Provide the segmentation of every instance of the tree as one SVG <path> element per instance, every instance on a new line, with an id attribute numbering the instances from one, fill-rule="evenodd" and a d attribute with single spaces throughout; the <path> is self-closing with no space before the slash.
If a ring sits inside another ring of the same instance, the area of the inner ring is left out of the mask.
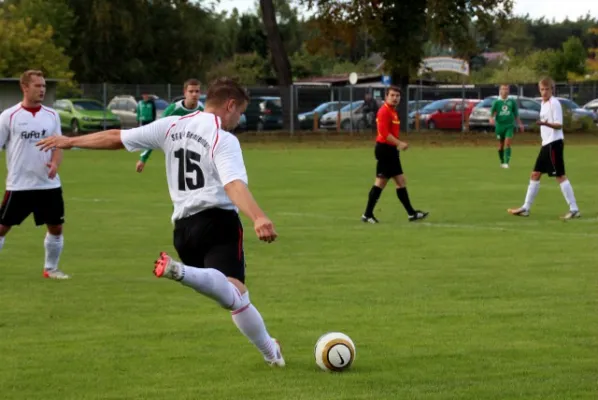
<path id="1" fill-rule="evenodd" d="M 453 48 L 459 56 L 468 57 L 476 53 L 478 42 L 476 35 L 490 29 L 498 22 L 502 22 L 511 11 L 514 0 L 426 0 L 414 1 L 392 0 L 354 0 L 350 2 L 339 0 L 300 0 L 332 25 L 344 21 L 359 26 L 366 26 L 373 39 L 374 48 L 385 56 L 385 67 L 392 77 L 393 82 L 401 86 L 404 92 L 411 76 L 418 69 L 422 59 L 424 45 L 428 39 L 435 43 Z M 401 120 L 407 120 L 407 103 L 402 101 L 400 110 Z M 477 24 L 471 23 L 474 18 Z"/>
<path id="2" fill-rule="evenodd" d="M 41 69 L 47 77 L 65 80 L 63 85 L 68 85 L 74 74 L 69 69 L 69 59 L 62 50 L 53 44 L 52 39 L 54 33 L 51 27 L 33 23 L 31 18 L 13 18 L 8 15 L 18 15 L 18 9 L 14 5 L 10 5 L 5 9 L 0 8 L 0 38 L 0 76 L 11 77 L 18 77 L 27 69 Z"/>
<path id="3" fill-rule="evenodd" d="M 285 128 L 289 130 L 291 123 L 291 96 L 289 88 L 292 84 L 292 73 L 288 55 L 283 43 L 276 18 L 276 12 L 272 0 L 260 0 L 260 6 L 263 17 L 264 26 L 267 34 L 268 42 L 275 72 L 277 77 L 280 90 L 283 113 L 283 123 Z"/>
<path id="4" fill-rule="evenodd" d="M 11 13 L 13 18 L 30 18 L 33 25 L 51 26 L 53 30 L 52 41 L 58 48 L 68 49 L 70 45 L 73 34 L 73 28 L 75 24 L 76 18 L 71 8 L 69 7 L 68 0 L 8 0 L 3 3 L 5 8 L 9 5 L 15 5 L 14 11 Z"/>
<path id="5" fill-rule="evenodd" d="M 231 60 L 224 61 L 214 66 L 207 74 L 207 78 L 210 80 L 223 76 L 228 76 L 236 79 L 242 84 L 248 86 L 255 85 L 263 82 L 272 75 L 272 73 L 269 62 L 255 52 L 244 54 L 235 54 Z"/>

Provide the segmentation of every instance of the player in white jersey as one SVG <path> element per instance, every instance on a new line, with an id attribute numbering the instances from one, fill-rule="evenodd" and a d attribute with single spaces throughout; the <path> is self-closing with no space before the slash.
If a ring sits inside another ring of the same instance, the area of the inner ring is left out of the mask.
<path id="1" fill-rule="evenodd" d="M 154 273 L 157 277 L 173 279 L 211 298 L 231 312 L 234 323 L 260 351 L 269 365 L 281 367 L 285 365 L 279 343 L 269 335 L 260 313 L 250 302 L 245 282 L 245 261 L 243 245 L 243 229 L 237 212 L 238 208 L 253 221 L 255 230 L 260 240 L 271 243 L 277 236 L 274 226 L 257 204 L 247 186 L 248 180 L 239 140 L 229 132 L 235 128 L 249 101 L 247 93 L 233 80 L 220 78 L 208 88 L 205 110 L 181 117 L 165 117 L 145 126 L 128 130 L 112 130 L 79 137 L 55 137 L 42 140 L 39 144 L 42 149 L 47 150 L 55 148 L 126 149 L 130 151 L 149 149 L 161 149 L 165 152 L 166 171 L 170 195 L 173 202 L 174 245 L 182 261 L 178 262 L 163 252 L 155 264 Z"/>
<path id="2" fill-rule="evenodd" d="M 581 217 L 572 186 L 565 173 L 564 151 L 563 115 L 561 103 L 552 96 L 554 83 L 549 77 L 539 81 L 539 88 L 542 98 L 540 118 L 537 122 L 541 130 L 542 146 L 534 167 L 523 206 L 515 209 L 507 209 L 510 214 L 518 216 L 529 216 L 531 206 L 539 190 L 541 175 L 545 173 L 552 177 L 555 177 L 560 186 L 563 195 L 569 206 L 569 211 L 561 219 L 568 220 Z"/>
<path id="3" fill-rule="evenodd" d="M 44 277 L 55 279 L 66 279 L 70 277 L 57 268 L 63 247 L 64 205 L 60 178 L 57 172 L 62 159 L 62 150 L 57 149 L 50 153 L 40 153 L 36 145 L 39 140 L 54 135 L 61 135 L 61 127 L 58 115 L 54 110 L 42 105 L 46 88 L 45 80 L 41 71 L 29 70 L 22 74 L 20 84 L 24 95 L 22 102 L 0 113 L 0 150 L 5 146 L 7 167 L 6 189 L 0 209 L 0 249 L 2 249 L 7 234 L 13 226 L 20 225 L 32 212 L 36 226 L 46 224 L 47 232 L 44 242 L 45 252 Z"/>

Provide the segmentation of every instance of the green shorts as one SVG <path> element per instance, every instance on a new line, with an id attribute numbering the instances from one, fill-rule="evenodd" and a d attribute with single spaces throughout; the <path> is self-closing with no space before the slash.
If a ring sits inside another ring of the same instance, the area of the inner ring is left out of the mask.
<path id="1" fill-rule="evenodd" d="M 514 134 L 514 126 L 508 126 L 504 127 L 498 126 L 496 128 L 496 138 L 499 140 L 503 140 L 507 138 L 513 138 Z"/>

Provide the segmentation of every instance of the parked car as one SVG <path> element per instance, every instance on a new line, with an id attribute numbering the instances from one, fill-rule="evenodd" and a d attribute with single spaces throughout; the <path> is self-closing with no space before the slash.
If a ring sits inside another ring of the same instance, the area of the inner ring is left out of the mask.
<path id="1" fill-rule="evenodd" d="M 107 108 L 120 117 L 122 128 L 129 128 L 138 126 L 136 111 L 137 109 L 137 105 L 141 98 L 135 98 L 134 96 L 126 95 L 117 95 L 108 104 Z M 163 112 L 168 106 L 168 102 L 154 95 L 150 95 L 150 98 L 153 99 L 156 106 L 156 110 L 157 118 L 159 118 Z"/>
<path id="2" fill-rule="evenodd" d="M 486 98 L 481 102 L 475 106 L 469 118 L 469 126 L 470 130 L 475 130 L 490 131 L 494 130 L 494 126 L 490 125 L 489 120 L 491 115 L 490 111 L 493 103 L 499 96 L 491 96 Z M 515 100 L 517 103 L 519 113 L 519 117 L 526 130 L 539 119 L 541 104 L 532 98 L 525 97 L 521 97 L 510 95 L 509 98 Z"/>
<path id="3" fill-rule="evenodd" d="M 583 109 L 589 110 L 595 113 L 596 114 L 598 114 L 598 99 L 595 99 L 587 103 L 583 106 Z"/>
<path id="4" fill-rule="evenodd" d="M 419 111 L 420 127 L 431 129 L 436 129 L 459 130 L 462 128 L 462 121 L 463 111 L 465 112 L 465 117 L 469 116 L 475 106 L 481 100 L 464 99 L 454 98 L 452 99 L 446 99 L 435 101 L 426 106 Z M 466 108 L 463 110 L 463 102 Z"/>
<path id="5" fill-rule="evenodd" d="M 58 99 L 53 103 L 53 107 L 57 112 L 59 116 L 62 130 L 69 131 L 76 135 L 83 133 L 100 131 L 104 129 L 120 129 L 121 125 L 119 117 L 104 107 L 102 103 L 93 99 Z"/>
<path id="6" fill-rule="evenodd" d="M 317 114 L 319 118 L 330 112 L 337 111 L 348 104 L 350 102 L 344 101 L 335 101 L 331 102 L 326 102 L 321 104 L 314 109 L 310 111 L 299 114 L 298 117 L 299 128 L 303 130 L 309 130 L 313 128 L 314 122 L 315 114 Z"/>
<path id="7" fill-rule="evenodd" d="M 260 131 L 282 129 L 283 125 L 283 120 L 281 100 L 280 97 L 260 96 L 250 97 L 250 101 L 245 112 L 246 118 L 246 129 Z"/>
<path id="8" fill-rule="evenodd" d="M 421 110 L 422 109 L 433 102 L 433 100 L 412 100 L 408 102 L 408 121 L 409 127 L 414 127 L 415 123 L 415 118 L 416 112 Z"/>
<path id="9" fill-rule="evenodd" d="M 338 111 L 335 111 L 324 114 L 320 120 L 320 129 L 335 130 L 337 127 L 337 117 L 340 112 L 340 119 L 341 117 L 340 125 L 342 130 L 351 130 L 351 121 L 353 121 L 353 129 L 358 130 L 364 128 L 365 122 L 363 116 L 364 100 L 358 100 L 360 101 L 355 101 L 346 105 Z"/>
<path id="10" fill-rule="evenodd" d="M 573 101 L 569 99 L 560 97 L 555 97 L 560 102 L 564 112 L 571 112 L 573 120 L 578 120 L 583 117 L 588 117 L 592 119 L 594 123 L 598 124 L 598 114 L 597 114 L 590 110 L 582 108 L 578 104 Z M 539 97 L 535 99 L 540 102 L 543 100 Z"/>

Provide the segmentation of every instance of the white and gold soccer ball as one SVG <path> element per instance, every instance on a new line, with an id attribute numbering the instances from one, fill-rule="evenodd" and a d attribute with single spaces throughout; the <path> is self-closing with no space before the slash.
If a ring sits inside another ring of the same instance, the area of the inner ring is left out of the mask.
<path id="1" fill-rule="evenodd" d="M 318 366 L 325 371 L 341 372 L 346 370 L 351 366 L 355 359 L 356 353 L 355 345 L 349 336 L 339 332 L 330 332 L 321 336 L 317 341 L 315 347 L 315 359 Z"/>

